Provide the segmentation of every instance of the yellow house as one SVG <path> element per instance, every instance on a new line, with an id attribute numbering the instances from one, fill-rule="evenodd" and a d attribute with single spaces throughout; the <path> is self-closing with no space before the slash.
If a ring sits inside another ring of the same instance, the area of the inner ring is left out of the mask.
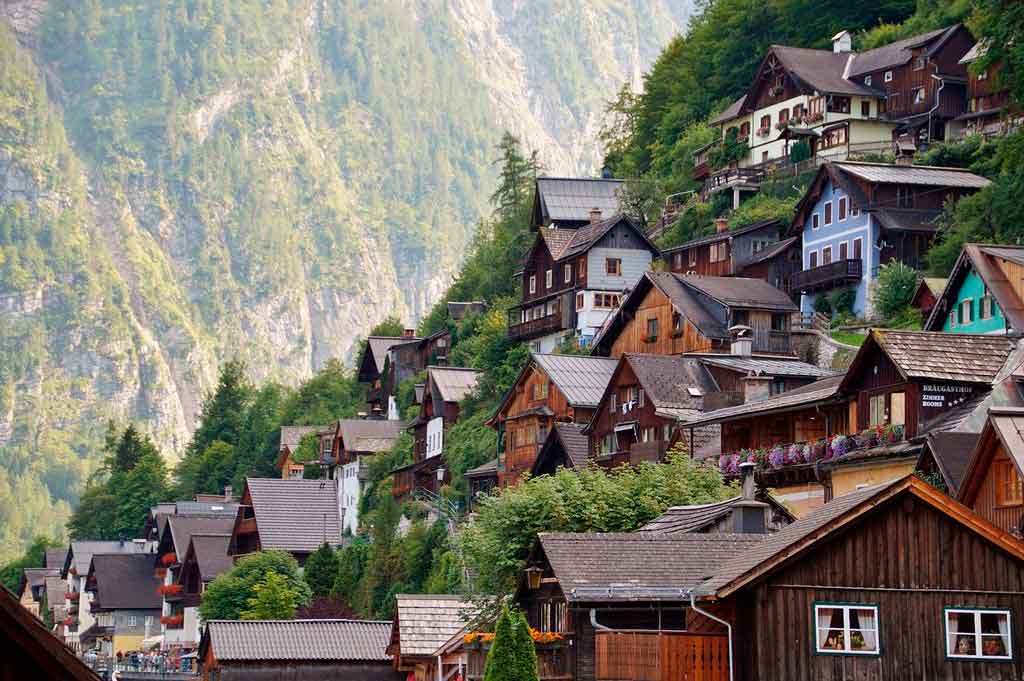
<path id="1" fill-rule="evenodd" d="M 93 555 L 86 583 L 86 591 L 92 599 L 91 611 L 96 615 L 96 622 L 81 634 L 82 650 L 93 649 L 109 655 L 143 650 L 143 641 L 159 636 L 162 598 L 158 590 L 162 583 L 153 569 L 154 555 L 149 553 L 133 554 L 99 554 Z"/>

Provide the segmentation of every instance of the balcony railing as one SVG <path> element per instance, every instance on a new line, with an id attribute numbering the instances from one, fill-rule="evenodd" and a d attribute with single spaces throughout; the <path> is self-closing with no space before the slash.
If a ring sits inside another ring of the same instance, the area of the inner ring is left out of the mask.
<path id="1" fill-rule="evenodd" d="M 817 290 L 833 288 L 858 281 L 863 277 L 862 261 L 858 259 L 843 259 L 794 273 L 791 278 L 791 289 L 806 292 Z"/>
<path id="2" fill-rule="evenodd" d="M 754 353 L 782 354 L 791 354 L 791 336 L 790 331 L 766 330 L 754 330 L 752 349 Z"/>
<path id="3" fill-rule="evenodd" d="M 521 308 L 510 308 L 509 317 L 508 336 L 514 340 L 523 341 L 559 331 L 565 328 L 560 309 L 556 308 L 553 313 L 542 317 L 523 322 L 521 318 Z"/>
<path id="4" fill-rule="evenodd" d="M 764 179 L 764 171 L 759 168 L 728 168 L 713 174 L 705 181 L 704 190 L 705 194 L 717 192 L 738 185 L 757 185 Z"/>
<path id="5" fill-rule="evenodd" d="M 539 681 L 550 681 L 571 680 L 573 676 L 573 655 L 574 649 L 571 639 L 573 635 L 567 633 L 564 640 L 551 643 L 536 643 L 535 647 L 537 659 L 537 670 Z M 466 681 L 479 681 L 483 678 L 486 659 L 490 644 L 486 643 L 465 644 L 467 655 Z"/>

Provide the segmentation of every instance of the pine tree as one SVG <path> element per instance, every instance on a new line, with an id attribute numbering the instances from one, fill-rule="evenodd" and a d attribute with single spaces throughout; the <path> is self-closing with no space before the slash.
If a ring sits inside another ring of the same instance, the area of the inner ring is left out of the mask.
<path id="1" fill-rule="evenodd" d="M 297 594 L 289 588 L 287 578 L 272 570 L 267 572 L 263 580 L 253 587 L 255 595 L 247 600 L 248 608 L 241 613 L 241 620 L 271 620 L 294 619 L 297 606 Z"/>
<path id="2" fill-rule="evenodd" d="M 503 606 L 496 624 L 494 639 L 486 659 L 484 675 L 484 681 L 527 681 L 527 677 L 522 677 L 524 663 L 519 659 L 522 653 L 519 649 L 520 645 L 517 641 L 516 627 L 518 623 L 518 614 L 511 612 L 506 602 Z M 534 680 L 537 674 L 534 669 Z"/>
<path id="3" fill-rule="evenodd" d="M 523 156 L 519 139 L 506 131 L 497 146 L 499 158 L 494 162 L 500 166 L 499 177 L 499 186 L 489 199 L 495 208 L 495 215 L 500 219 L 510 219 L 515 217 L 529 194 L 540 168 L 540 164 L 535 151 L 528 159 Z"/>
<path id="4" fill-rule="evenodd" d="M 303 575 L 308 584 L 314 596 L 325 596 L 329 595 L 339 570 L 339 559 L 337 553 L 325 541 L 307 560 Z"/>
<path id="5" fill-rule="evenodd" d="M 513 636 L 515 652 L 515 661 L 516 665 L 515 674 L 516 681 L 538 681 L 536 649 L 526 618 L 521 611 L 512 612 L 513 619 Z"/>

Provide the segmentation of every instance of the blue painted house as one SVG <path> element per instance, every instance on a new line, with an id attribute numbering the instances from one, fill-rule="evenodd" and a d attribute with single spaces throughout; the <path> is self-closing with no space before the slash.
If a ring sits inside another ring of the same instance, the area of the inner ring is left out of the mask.
<path id="1" fill-rule="evenodd" d="M 1022 295 L 1024 288 L 1024 246 L 966 244 L 963 249 L 943 290 L 925 323 L 925 330 L 978 334 L 1024 333 L 1024 305 Z"/>
<path id="2" fill-rule="evenodd" d="M 895 260 L 919 270 L 924 267 L 924 257 L 935 236 L 937 220 L 947 200 L 956 200 L 987 185 L 989 180 L 963 169 L 844 161 L 823 164 L 797 207 L 789 235 L 802 238 L 802 270 L 793 274 L 789 282 L 791 291 L 800 295 L 802 313 L 813 313 L 818 297 L 832 298 L 837 291 L 849 290 L 854 293 L 853 314 L 872 319 L 872 284 L 877 279 L 879 266 Z"/>

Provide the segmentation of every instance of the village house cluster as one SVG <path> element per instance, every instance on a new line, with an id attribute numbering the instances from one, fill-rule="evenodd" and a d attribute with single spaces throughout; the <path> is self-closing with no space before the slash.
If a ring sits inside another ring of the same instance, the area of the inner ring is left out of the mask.
<path id="1" fill-rule="evenodd" d="M 1024 246 L 966 244 L 948 280 L 922 279 L 913 300 L 925 318 L 924 331 L 867 329 L 859 350 L 833 340 L 817 307 L 818 298 L 846 290 L 855 316 L 870 320 L 879 267 L 896 261 L 920 271 L 944 207 L 985 187 L 989 181 L 964 169 L 913 165 L 918 146 L 971 134 L 1000 135 L 1021 123 L 993 73 L 967 70 L 983 49 L 959 24 L 865 52 L 853 52 L 848 31 L 833 37 L 833 51 L 772 46 L 745 94 L 713 121 L 719 138 L 696 154 L 697 202 L 727 191 L 736 207 L 777 172 L 793 172 L 790 155 L 801 144 L 814 177 L 790 224 L 772 220 L 732 228 L 721 218 L 712 234 L 663 251 L 621 207 L 623 180 L 543 177 L 536 180 L 530 228 L 532 244 L 517 275 L 523 298 L 508 311 L 508 338 L 528 344 L 531 356 L 487 424 L 495 431 L 494 459 L 468 471 L 469 507 L 480 496 L 556 470 L 662 463 L 672 450 L 712 465 L 740 486 L 736 497 L 714 504 L 675 508 L 633 533 L 545 533 L 537 537 L 513 598 L 536 633 L 539 678 L 550 680 L 1024 678 Z M 405 431 L 413 438 L 413 462 L 391 472 L 393 496 L 441 507 L 450 476 L 445 441 L 482 372 L 449 365 L 450 333 L 421 337 L 410 329 L 396 337 L 369 336 L 357 375 L 368 388 L 368 405 L 358 418 L 280 429 L 279 478 L 248 478 L 243 490 L 156 505 L 141 539 L 76 542 L 47 554 L 45 567 L 24 569 L 21 605 L 3 609 L 41 669 L 57 658 L 73 678 L 94 678 L 66 649 L 88 658 L 154 650 L 165 667 L 219 681 L 302 671 L 302 678 L 480 680 L 489 641 L 469 624 L 477 606 L 459 596 L 398 594 L 393 622 L 326 620 L 201 622 L 197 611 L 205 587 L 247 553 L 271 549 L 287 551 L 302 564 L 323 542 L 338 548 L 361 529 L 359 512 L 372 458 L 390 450 Z M 709 167 L 709 153 L 739 140 L 748 150 L 723 169 Z M 399 385 L 419 375 L 411 422 L 399 414 Z M 481 300 L 448 303 L 451 320 L 488 311 Z M 24 610 L 39 617 L 41 602 L 50 609 L 59 646 Z M 656 233 L 681 207 L 668 205 Z M 894 152 L 894 164 L 862 159 Z"/>

